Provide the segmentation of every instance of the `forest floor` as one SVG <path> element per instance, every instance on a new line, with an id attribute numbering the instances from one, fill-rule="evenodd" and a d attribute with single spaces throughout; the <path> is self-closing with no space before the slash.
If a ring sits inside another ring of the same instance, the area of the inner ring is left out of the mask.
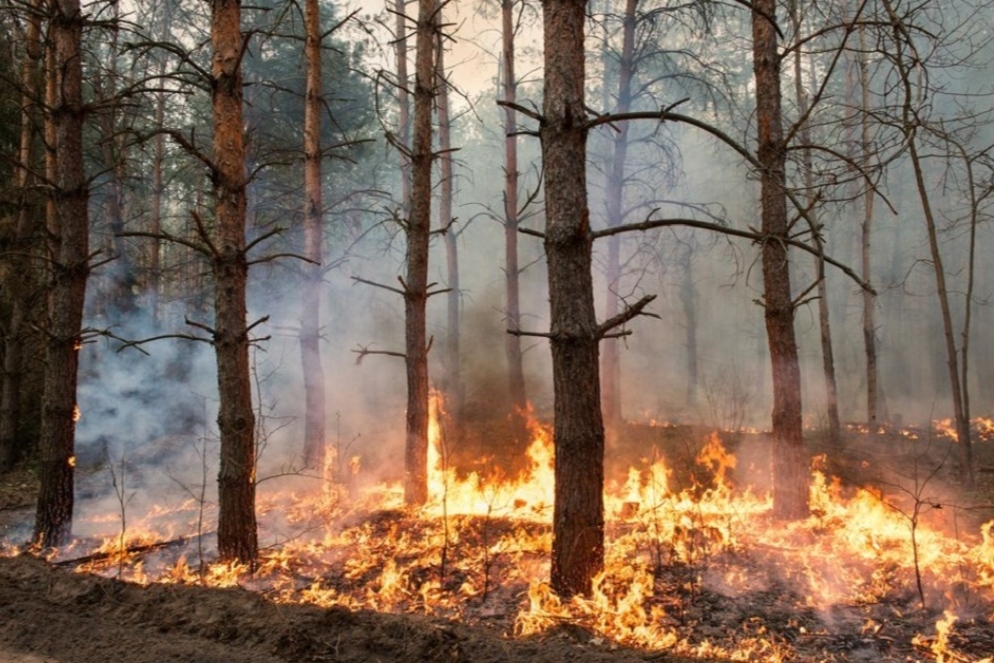
<path id="1" fill-rule="evenodd" d="M 559 663 L 733 660 L 727 657 L 685 659 L 670 653 L 619 646 L 580 625 L 564 622 L 536 636 L 508 637 L 507 621 L 466 620 L 466 624 L 446 619 L 336 607 L 329 608 L 272 602 L 258 593 L 240 587 L 220 589 L 187 584 L 135 584 L 84 573 L 75 573 L 28 555 L 0 556 L 0 663 L 77 663 L 187 661 L 193 663 L 264 662 L 417 663 L 439 661 L 454 663 Z M 792 630 L 792 661 L 989 661 L 994 652 L 994 634 L 990 605 L 981 605 L 943 641 L 958 645 L 955 653 L 937 655 L 935 622 L 942 612 L 915 613 L 913 592 L 901 591 L 879 604 L 835 612 L 838 624 L 827 625 L 809 609 L 791 607 L 789 589 L 753 595 L 748 604 L 717 595 L 699 594 L 682 618 L 693 628 L 723 629 L 732 621 L 739 630 L 761 621 L 772 629 Z M 867 459 L 881 456 L 881 436 L 849 432 L 842 447 L 829 448 L 816 437 L 808 441 L 811 452 L 829 454 L 829 472 L 853 484 L 889 485 L 890 477 L 875 474 Z M 30 521 L 37 486 L 31 471 L 22 470 L 0 477 L 0 540 Z M 979 507 L 969 510 L 970 527 L 994 518 L 994 440 L 977 444 L 978 487 L 969 499 Z M 616 449 L 617 455 L 644 454 L 649 445 L 674 445 L 674 430 L 645 426 L 633 428 Z M 728 444 L 753 460 L 740 464 L 739 479 L 747 480 L 749 473 L 764 474 L 765 439 L 736 436 Z M 898 464 L 901 454 L 891 447 L 884 454 Z M 905 462 L 901 470 L 903 477 L 915 469 Z M 920 453 L 907 461 L 918 468 Z M 913 645 L 915 634 L 927 634 Z M 868 635 L 867 624 L 876 625 Z"/>

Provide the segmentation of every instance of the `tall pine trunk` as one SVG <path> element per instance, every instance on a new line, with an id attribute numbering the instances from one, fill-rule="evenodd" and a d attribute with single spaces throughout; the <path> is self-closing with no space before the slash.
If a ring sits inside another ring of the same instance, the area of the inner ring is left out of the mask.
<path id="1" fill-rule="evenodd" d="M 409 81 L 407 50 L 406 0 L 394 0 L 395 22 L 395 40 L 394 44 L 396 69 L 397 87 L 398 121 L 398 141 L 403 148 L 400 152 L 400 160 L 402 195 L 402 214 L 405 219 L 410 212 L 412 191 L 411 174 L 411 162 L 405 152 L 410 144 L 410 107 L 408 87 Z"/>
<path id="2" fill-rule="evenodd" d="M 520 300 L 518 242 L 519 214 L 517 133 L 517 114 L 512 106 L 504 106 L 505 149 L 504 162 L 505 177 L 504 190 L 505 287 L 505 307 L 506 323 L 509 329 L 516 330 L 520 328 L 521 317 Z M 516 426 L 522 436 L 525 430 L 522 418 L 527 406 L 527 396 L 524 375 L 521 337 L 515 334 L 508 334 L 505 341 L 505 355 L 507 364 L 509 392 L 514 420 L 520 425 Z M 516 27 L 513 14 L 515 0 L 502 0 L 502 40 L 503 74 L 502 84 L 504 100 L 512 104 L 517 101 L 517 82 L 515 74 L 515 33 Z"/>
<path id="3" fill-rule="evenodd" d="M 773 398 L 772 426 L 773 444 L 773 514 L 782 519 L 798 519 L 807 515 L 808 470 L 803 448 L 800 368 L 794 326 L 794 306 L 791 293 L 790 266 L 786 240 L 789 234 L 786 193 L 786 157 L 782 124 L 780 59 L 775 21 L 777 5 L 775 0 L 754 0 L 752 14 L 754 71 L 756 86 L 756 119 L 758 130 L 757 156 L 760 165 L 762 234 L 768 238 L 761 246 L 764 290 L 764 313 L 772 370 Z"/>
<path id="4" fill-rule="evenodd" d="M 152 184 L 150 207 L 149 233 L 154 236 L 150 239 L 148 277 L 146 285 L 149 299 L 149 314 L 153 322 L 157 325 L 160 314 L 161 280 L 161 241 L 156 237 L 162 233 L 162 201 L 165 188 L 164 183 L 163 170 L 165 154 L 165 135 L 159 132 L 153 140 Z M 155 96 L 155 128 L 160 131 L 164 128 L 166 95 L 164 91 L 158 91 Z M 163 56 L 158 67 L 158 74 L 160 78 L 165 75 L 167 62 Z"/>
<path id="5" fill-rule="evenodd" d="M 914 102 L 922 95 L 920 76 L 924 75 L 916 57 L 912 53 L 910 65 L 908 59 L 912 41 L 906 25 L 888 0 L 883 0 L 892 24 L 895 43 L 893 61 L 897 69 L 902 94 L 900 126 L 908 151 L 923 215 L 925 219 L 937 295 L 941 316 L 942 336 L 945 342 L 945 352 L 959 453 L 959 474 L 965 488 L 972 489 L 975 484 L 971 435 L 969 420 L 968 401 L 965 394 L 955 335 L 943 256 L 939 243 L 937 223 L 925 177 L 925 167 L 918 143 L 918 131 L 922 120 Z"/>
<path id="6" fill-rule="evenodd" d="M 49 29 L 50 47 L 54 52 L 48 72 L 49 132 L 49 163 L 53 189 L 48 224 L 52 270 L 48 296 L 48 315 L 41 428 L 39 442 L 39 470 L 40 486 L 33 537 L 35 543 L 43 547 L 63 545 L 71 535 L 74 500 L 75 426 L 78 416 L 76 396 L 83 310 L 89 267 L 88 191 L 83 158 L 82 32 L 84 20 L 78 0 L 60 0 L 51 5 L 53 14 Z"/>
<path id="7" fill-rule="evenodd" d="M 432 145 L 432 119 L 436 71 L 433 63 L 435 47 L 433 17 L 436 0 L 419 0 L 416 44 L 413 137 L 411 156 L 411 188 L 410 211 L 406 226 L 407 250 L 407 272 L 404 284 L 405 312 L 405 348 L 407 383 L 407 399 L 404 491 L 406 504 L 414 506 L 423 504 L 427 499 L 427 461 L 429 405 L 428 351 L 426 321 L 427 285 L 432 193 L 431 179 L 433 158 Z"/>
<path id="8" fill-rule="evenodd" d="M 36 209 L 29 191 L 32 180 L 31 174 L 35 166 L 33 144 L 36 139 L 35 127 L 38 119 L 39 67 L 43 50 L 40 38 L 40 20 L 32 7 L 26 24 L 25 56 L 22 64 L 21 85 L 22 108 L 16 185 L 19 198 L 16 220 L 10 234 L 0 239 L 8 250 L 6 269 L 0 271 L 3 275 L 3 289 L 7 294 L 10 311 L 3 337 L 2 385 L 0 385 L 0 472 L 12 468 L 21 457 L 24 445 L 18 435 L 22 413 L 22 381 L 24 374 L 24 357 L 29 328 L 29 312 L 32 284 L 30 263 L 25 257 L 30 251 Z"/>
<path id="9" fill-rule="evenodd" d="M 445 371 L 444 378 L 447 410 L 450 418 L 459 430 L 463 406 L 463 390 L 461 370 L 461 332 L 458 234 L 453 226 L 453 202 L 454 190 L 451 124 L 448 87 L 445 76 L 444 51 L 444 42 L 441 34 L 442 12 L 440 7 L 436 19 L 436 28 L 440 31 L 436 34 L 437 48 L 436 62 L 437 76 L 437 103 L 440 171 L 439 202 L 439 227 L 446 230 L 444 235 L 448 286 L 447 301 L 447 324 L 444 365 Z"/>
<path id="10" fill-rule="evenodd" d="M 305 0 L 305 55 L 307 68 L 304 116 L 304 175 L 305 195 L 304 218 L 304 255 L 309 262 L 305 263 L 301 297 L 300 340 L 305 399 L 304 463 L 307 467 L 323 469 L 325 462 L 325 376 L 322 364 L 320 345 L 321 288 L 323 268 L 323 257 L 321 125 L 321 88 L 322 84 L 320 16 L 318 0 Z"/>
<path id="11" fill-rule="evenodd" d="M 543 6 L 544 38 L 544 86 L 543 117 L 540 132 L 545 180 L 546 212 L 545 250 L 547 259 L 551 323 L 550 335 L 554 390 L 555 497 L 551 570 L 551 585 L 562 596 L 591 592 L 593 577 L 603 568 L 604 540 L 603 480 L 604 476 L 604 429 L 601 410 L 599 371 L 599 333 L 594 304 L 592 272 L 592 242 L 586 191 L 586 151 L 587 133 L 584 97 L 584 29 L 586 2 L 582 0 L 546 0 Z"/>
<path id="12" fill-rule="evenodd" d="M 623 122 L 613 128 L 613 152 L 607 182 L 606 199 L 607 223 L 610 228 L 622 224 L 627 160 L 629 123 Z M 602 403 L 605 426 L 609 432 L 615 431 L 622 421 L 620 339 L 606 339 L 604 343 L 601 370 Z M 616 113 L 622 114 L 630 111 L 632 98 L 632 81 L 634 70 L 634 52 L 637 0 L 627 0 L 623 20 L 622 48 L 618 69 L 618 85 Z M 605 317 L 610 319 L 620 312 L 619 290 L 621 277 L 620 253 L 621 245 L 621 234 L 608 237 L 606 278 L 607 284 Z"/>
<path id="13" fill-rule="evenodd" d="M 882 398 L 882 393 L 878 376 L 878 352 L 876 338 L 875 308 L 876 304 L 875 295 L 865 287 L 862 291 L 862 306 L 863 310 L 862 327 L 866 365 L 866 399 L 867 424 L 873 425 L 878 422 Z M 864 26 L 859 26 L 859 41 L 858 64 L 861 94 L 860 101 L 861 114 L 860 163 L 864 171 L 868 171 L 871 163 L 873 146 L 870 131 L 870 107 L 869 74 L 866 51 L 867 43 Z M 863 195 L 863 220 L 861 230 L 861 276 L 865 283 L 873 283 L 871 243 L 875 192 L 868 185 Z"/>
<path id="14" fill-rule="evenodd" d="M 699 381 L 697 330 L 697 293 L 693 275 L 694 244 L 688 239 L 678 261 L 683 272 L 679 296 L 685 319 L 685 346 L 687 355 L 687 382 L 685 396 L 685 404 L 692 411 L 696 409 Z"/>
<path id="15" fill-rule="evenodd" d="M 212 0 L 211 32 L 213 49 L 212 78 L 214 133 L 213 151 L 215 224 L 213 271 L 215 283 L 215 321 L 214 338 L 219 390 L 219 408 L 218 421 L 220 441 L 218 550 L 221 558 L 254 565 L 258 551 L 255 505 L 255 424 L 249 367 L 249 331 L 247 326 L 246 287 L 248 267 L 245 251 L 246 189 L 243 101 L 241 9 L 240 0 Z"/>
<path id="16" fill-rule="evenodd" d="M 838 392 L 831 329 L 827 281 L 824 268 L 824 260 L 819 257 L 816 263 L 819 323 L 819 334 L 822 352 L 822 370 L 825 387 L 825 402 L 829 441 L 834 443 L 838 442 L 841 430 L 838 404 Z M 806 201 L 812 236 L 820 254 L 824 255 L 824 241 L 816 223 L 814 172 L 810 147 L 805 147 L 802 152 L 802 166 L 806 196 Z M 804 87 L 801 50 L 796 48 L 793 59 L 794 71 L 795 97 L 800 117 L 807 117 L 809 109 L 808 97 Z M 789 7 L 795 35 L 801 37 L 802 21 L 798 0 L 791 0 Z M 798 135 L 802 144 L 806 146 L 811 145 L 811 135 L 807 118 Z"/>

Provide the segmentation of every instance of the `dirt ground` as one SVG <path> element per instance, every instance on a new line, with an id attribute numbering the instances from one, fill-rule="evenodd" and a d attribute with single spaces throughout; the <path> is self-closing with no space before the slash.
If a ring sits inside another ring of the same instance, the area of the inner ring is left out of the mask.
<path id="1" fill-rule="evenodd" d="M 425 663 L 441 661 L 452 663 L 575 663 L 657 661 L 665 658 L 621 650 L 610 651 L 572 643 L 567 635 L 550 634 L 541 639 L 507 640 L 482 629 L 439 620 L 357 611 L 273 604 L 246 590 L 169 585 L 142 586 L 60 570 L 29 556 L 0 559 L 0 662 L 91 663 L 158 663 L 169 660 L 196 663 L 303 663 L 333 661 L 339 663 Z"/>
<path id="2" fill-rule="evenodd" d="M 416 616 L 273 603 L 246 589 L 218 589 L 187 585 L 135 585 L 107 578 L 71 572 L 27 555 L 0 558 L 0 663 L 78 663 L 187 661 L 193 663 L 248 662 L 426 663 L 436 661 L 476 663 L 614 663 L 687 660 L 664 653 L 625 649 L 571 624 L 528 638 L 509 638 L 495 628 Z M 0 478 L 0 523 L 30 520 L 35 481 L 29 472 L 23 471 Z M 994 629 L 985 619 L 973 636 L 977 655 L 972 661 L 980 661 L 988 641 L 994 655 Z M 994 469 L 994 444 L 988 441 L 982 450 L 981 467 Z M 983 491 L 994 497 L 994 485 L 988 485 L 994 473 L 982 472 Z M 866 465 L 861 456 L 836 452 L 838 458 L 849 457 L 856 466 Z M 858 660 L 844 655 L 821 660 Z M 844 474 L 847 469 L 841 461 L 833 469 Z M 840 648 L 853 638 L 838 636 Z M 0 539 L 11 534 L 0 526 Z M 909 629 L 920 629 L 920 624 L 909 624 Z"/>

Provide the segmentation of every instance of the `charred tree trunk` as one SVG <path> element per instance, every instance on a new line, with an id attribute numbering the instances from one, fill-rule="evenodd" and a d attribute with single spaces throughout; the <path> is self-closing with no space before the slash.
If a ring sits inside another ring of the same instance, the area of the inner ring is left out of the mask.
<path id="1" fill-rule="evenodd" d="M 616 431 L 622 420 L 620 339 L 606 339 L 603 348 L 601 371 L 602 404 L 605 427 L 611 435 Z M 623 122 L 613 128 L 613 151 L 607 183 L 606 198 L 607 221 L 608 227 L 616 227 L 622 224 L 627 160 L 629 123 Z M 631 108 L 633 71 L 637 0 L 626 0 L 623 22 L 622 47 L 619 64 L 616 112 L 620 114 L 629 112 Z M 622 236 L 616 234 L 609 237 L 608 242 L 606 277 L 607 284 L 605 317 L 611 319 L 620 312 L 619 290 L 621 277 L 620 249 Z"/>
<path id="2" fill-rule="evenodd" d="M 517 115 L 513 107 L 505 105 L 505 149 L 504 222 L 505 256 L 505 289 L 506 323 L 509 329 L 519 330 L 521 321 L 519 276 L 521 271 L 518 255 L 519 202 L 518 188 Z M 524 436 L 525 430 L 523 415 L 527 407 L 527 397 L 523 366 L 523 356 L 520 336 L 508 333 L 505 343 L 505 354 L 507 363 L 509 392 L 517 436 Z M 502 83 L 504 100 L 512 104 L 517 101 L 517 83 L 515 73 L 515 43 L 516 25 L 513 14 L 515 0 L 502 0 L 502 36 L 503 78 Z"/>
<path id="3" fill-rule="evenodd" d="M 459 431 L 463 406 L 463 392 L 460 354 L 461 336 L 458 234 L 453 226 L 453 166 L 448 86 L 445 75 L 444 54 L 444 45 L 441 33 L 436 34 L 437 40 L 436 68 L 437 72 L 437 101 L 440 172 L 439 227 L 444 230 L 447 275 L 448 279 L 446 344 L 444 365 L 445 375 L 444 379 L 447 410 L 450 419 Z M 442 20 L 440 7 L 436 19 L 436 28 L 439 32 Z"/>
<path id="4" fill-rule="evenodd" d="M 305 400 L 304 466 L 323 470 L 325 462 L 325 377 L 322 364 L 320 341 L 321 292 L 323 256 L 321 126 L 321 87 L 322 83 L 320 18 L 318 0 L 305 0 L 305 54 L 307 70 L 304 118 L 304 176 L 305 194 L 304 217 L 304 257 L 308 260 L 303 269 L 300 341 Z"/>
<path id="5" fill-rule="evenodd" d="M 212 0 L 212 94 L 214 129 L 213 159 L 215 224 L 213 271 L 215 283 L 215 324 L 214 335 L 219 391 L 218 421 L 220 441 L 218 549 L 222 559 L 254 565 L 258 551 L 255 505 L 255 425 L 249 367 L 249 331 L 247 323 L 246 290 L 248 267 L 245 250 L 246 199 L 245 152 L 243 113 L 243 84 L 241 65 L 245 37 L 241 33 L 241 0 Z"/>
<path id="6" fill-rule="evenodd" d="M 600 394 L 598 343 L 600 335 L 595 314 L 591 268 L 592 244 L 586 193 L 586 151 L 587 131 L 584 100 L 584 28 L 586 1 L 580 0 L 545 0 L 544 5 L 544 86 L 543 119 L 540 131 L 545 178 L 546 212 L 545 250 L 547 258 L 551 322 L 550 334 L 554 387 L 555 501 L 554 509 L 551 583 L 554 590 L 564 596 L 590 592 L 593 577 L 603 568 L 604 510 L 603 506 L 604 436 Z"/>
<path id="7" fill-rule="evenodd" d="M 48 94 L 51 130 L 49 143 L 53 196 L 49 219 L 50 255 L 53 259 L 48 298 L 48 317 L 44 377 L 44 391 L 39 449 L 40 492 L 38 497 L 33 541 L 43 547 L 63 545 L 71 535 L 74 499 L 75 425 L 78 416 L 76 396 L 83 310 L 89 267 L 88 191 L 83 158 L 82 35 L 84 20 L 78 0 L 61 0 L 51 5 L 50 46 L 54 53 L 48 72 Z"/>
<path id="8" fill-rule="evenodd" d="M 787 239 L 789 232 L 786 195 L 785 147 L 782 127 L 780 61 L 775 20 L 777 6 L 775 0 L 755 0 L 752 14 L 754 71 L 756 84 L 756 118 L 758 129 L 758 160 L 760 164 L 762 232 L 768 239 L 761 246 L 764 290 L 764 312 L 772 370 L 773 398 L 772 426 L 773 430 L 773 516 L 782 519 L 798 519 L 807 515 L 808 470 L 803 448 L 801 387 L 797 345 L 794 327 L 794 304 L 792 300 Z"/>
<path id="9" fill-rule="evenodd" d="M 432 118 L 436 73 L 433 61 L 435 45 L 434 14 L 436 0 L 420 0 L 417 25 L 413 137 L 411 156 L 412 180 L 410 214 L 406 224 L 407 250 L 407 273 L 404 285 L 405 311 L 405 349 L 408 396 L 407 400 L 404 492 L 406 505 L 422 505 L 427 499 L 427 462 L 429 403 L 428 351 L 426 320 L 428 261 L 432 197 L 431 182 L 433 156 L 432 147 Z"/>
<path id="10" fill-rule="evenodd" d="M 1 269 L 3 288 L 9 299 L 10 313 L 4 330 L 3 343 L 2 384 L 0 388 L 0 472 L 11 469 L 22 456 L 24 446 L 18 435 L 22 412 L 22 379 L 24 375 L 24 358 L 28 329 L 31 292 L 33 288 L 31 266 L 25 256 L 31 251 L 30 246 L 35 229 L 33 197 L 29 193 L 34 165 L 32 146 L 36 138 L 35 128 L 38 117 L 36 100 L 39 92 L 39 67 L 43 49 L 40 38 L 40 20 L 35 14 L 36 8 L 32 7 L 27 21 L 24 59 L 21 78 L 22 109 L 16 185 L 19 198 L 16 220 L 9 234 L 5 231 L 1 240 L 4 247 L 6 268 Z"/>

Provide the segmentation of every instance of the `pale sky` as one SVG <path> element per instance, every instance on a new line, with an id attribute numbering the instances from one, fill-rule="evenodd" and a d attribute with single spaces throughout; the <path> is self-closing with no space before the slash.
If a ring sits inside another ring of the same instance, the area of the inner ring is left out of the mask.
<path id="1" fill-rule="evenodd" d="M 445 7 L 444 21 L 449 24 L 448 31 L 453 37 L 447 44 L 446 63 L 455 86 L 470 96 L 474 96 L 494 86 L 501 41 L 499 6 L 497 0 L 451 0 Z M 540 22 L 533 18 L 518 37 L 519 54 L 516 72 L 518 77 L 526 76 L 535 65 L 533 56 L 531 66 L 523 50 L 530 47 L 534 51 L 540 47 Z M 352 7 L 359 7 L 362 14 L 383 15 L 392 29 L 396 16 L 384 13 L 386 1 L 393 5 L 393 0 L 353 0 Z M 388 60 L 383 66 L 392 70 L 394 66 L 391 51 Z M 486 19 L 479 11 L 481 7 L 486 7 L 492 18 Z M 417 3 L 409 2 L 408 11 L 412 13 L 417 11 Z M 380 41 L 385 45 L 391 37 L 385 34 Z M 411 56 L 413 72 L 413 49 Z"/>

